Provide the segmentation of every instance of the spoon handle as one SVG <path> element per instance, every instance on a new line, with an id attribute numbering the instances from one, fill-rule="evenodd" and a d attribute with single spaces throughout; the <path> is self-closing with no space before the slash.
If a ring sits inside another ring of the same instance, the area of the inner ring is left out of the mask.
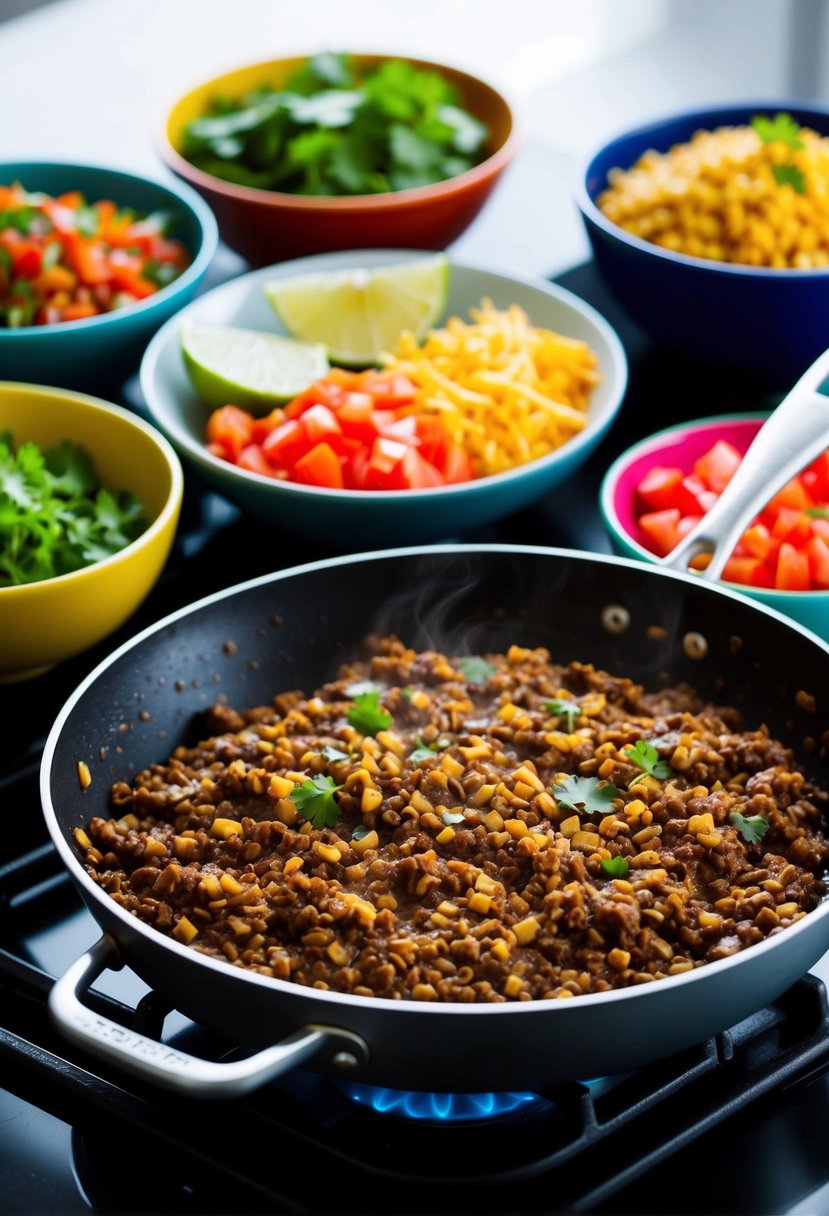
<path id="1" fill-rule="evenodd" d="M 660 563 L 667 568 L 686 570 L 692 558 L 702 552 L 713 554 L 710 563 L 701 573 L 707 580 L 717 579 L 746 526 L 778 490 L 829 446 L 829 353 L 828 349 L 812 364 L 761 427 L 731 480 L 714 505 L 700 521 Z"/>

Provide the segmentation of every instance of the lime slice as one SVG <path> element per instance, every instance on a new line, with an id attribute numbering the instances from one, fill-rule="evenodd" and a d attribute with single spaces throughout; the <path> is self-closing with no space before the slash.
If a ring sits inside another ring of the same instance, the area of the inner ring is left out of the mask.
<path id="1" fill-rule="evenodd" d="M 288 333 L 295 337 L 325 344 L 332 363 L 348 366 L 366 366 L 378 362 L 381 355 L 395 351 L 400 333 L 409 329 L 419 341 L 440 317 L 445 307 L 450 275 L 449 261 L 443 253 L 405 262 L 373 268 L 346 269 L 274 280 L 264 286 L 265 294 Z"/>
<path id="2" fill-rule="evenodd" d="M 300 341 L 280 335 L 239 328 L 190 325 L 183 327 L 181 337 L 182 354 L 193 385 L 207 405 L 217 406 L 231 403 L 252 410 L 269 409 L 288 401 L 330 370 L 325 347 L 317 343 Z"/>

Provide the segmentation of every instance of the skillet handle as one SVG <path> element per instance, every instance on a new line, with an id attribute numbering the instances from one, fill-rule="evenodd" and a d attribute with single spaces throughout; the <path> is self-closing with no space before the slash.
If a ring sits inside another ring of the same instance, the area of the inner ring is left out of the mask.
<path id="1" fill-rule="evenodd" d="M 187 1097 L 222 1099 L 243 1095 L 312 1058 L 321 1059 L 333 1070 L 348 1076 L 367 1064 L 368 1047 L 359 1036 L 336 1027 L 310 1025 L 249 1057 L 232 1061 L 216 1062 L 189 1055 L 123 1026 L 87 1008 L 80 999 L 105 969 L 118 970 L 123 966 L 114 940 L 107 933 L 54 983 L 49 996 L 50 1015 L 64 1034 L 92 1053 L 145 1080 Z"/>
<path id="2" fill-rule="evenodd" d="M 702 519 L 659 564 L 668 568 L 685 571 L 693 557 L 702 552 L 712 553 L 710 564 L 700 574 L 707 580 L 717 580 L 743 530 L 754 516 L 775 493 L 829 445 L 829 351 L 825 351 L 806 371 L 761 427 L 724 492 Z"/>

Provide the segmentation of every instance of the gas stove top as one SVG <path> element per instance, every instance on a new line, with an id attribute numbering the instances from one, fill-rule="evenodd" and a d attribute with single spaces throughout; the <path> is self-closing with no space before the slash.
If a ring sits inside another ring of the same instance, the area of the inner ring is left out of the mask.
<path id="1" fill-rule="evenodd" d="M 0 1214 L 306 1212 L 406 1216 L 417 1213 L 644 1213 L 798 1214 L 829 1212 L 829 1163 L 822 1132 L 829 1115 L 829 1013 L 822 979 L 805 976 L 778 1002 L 698 1047 L 637 1073 L 590 1079 L 537 1094 L 424 1095 L 338 1084 L 299 1069 L 243 1099 L 212 1103 L 173 1098 L 91 1059 L 57 1035 L 46 1010 L 51 982 L 100 936 L 46 837 L 37 787 L 41 748 L 54 717 L 71 690 L 102 656 L 137 628 L 218 587 L 266 572 L 276 552 L 283 567 L 326 554 L 294 546 L 275 531 L 272 545 L 221 500 L 189 485 L 174 554 L 158 587 L 122 635 L 35 681 L 3 688 L 0 802 L 6 826 L 0 845 Z M 553 498 L 483 533 L 461 539 L 550 544 L 608 551 L 595 503 L 601 471 L 623 445 L 674 420 L 720 411 L 773 407 L 761 386 L 693 365 L 649 348 L 604 295 L 591 267 L 582 267 L 558 280 L 596 305 L 618 327 L 631 359 L 631 388 L 620 423 L 569 490 L 566 513 Z M 168 1009 L 127 969 L 100 980 L 93 998 L 108 1017 L 193 1053 L 223 1059 L 235 1048 Z M 142 405 L 134 380 L 118 390 L 120 398 L 140 412 Z M 683 386 L 668 408 L 663 385 Z M 428 1043 L 406 1043 L 401 1050 L 428 1053 Z M 233 572 L 218 556 L 234 553 Z"/>

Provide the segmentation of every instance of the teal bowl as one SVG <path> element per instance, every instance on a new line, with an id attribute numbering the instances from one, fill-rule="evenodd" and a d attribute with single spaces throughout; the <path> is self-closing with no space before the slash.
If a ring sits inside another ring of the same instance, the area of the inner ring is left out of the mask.
<path id="1" fill-rule="evenodd" d="M 219 243 L 216 220 L 206 203 L 189 186 L 164 184 L 119 169 L 67 162 L 0 162 L 0 185 L 19 181 L 27 191 L 56 195 L 77 189 L 91 202 L 107 199 L 141 213 L 164 211 L 170 215 L 170 235 L 183 242 L 191 254 L 191 263 L 177 279 L 143 301 L 87 319 L 14 329 L 0 328 L 0 368 L 5 379 L 50 384 L 71 389 L 94 390 L 123 381 L 137 369 L 146 344 L 157 329 L 192 297 L 207 271 Z"/>
<path id="2" fill-rule="evenodd" d="M 619 555 L 657 564 L 659 559 L 646 547 L 636 521 L 635 499 L 636 489 L 645 472 L 654 467 L 678 467 L 690 473 L 695 460 L 704 453 L 719 439 L 727 440 L 742 453 L 746 451 L 765 420 L 766 415 L 733 414 L 700 419 L 666 428 L 632 445 L 611 464 L 604 476 L 600 489 L 600 510 L 614 551 Z M 726 586 L 787 616 L 823 638 L 829 640 L 829 591 L 785 591 L 725 582 Z"/>
<path id="3" fill-rule="evenodd" d="M 549 283 L 511 278 L 459 263 L 450 257 L 450 283 L 445 315 L 466 315 L 487 296 L 500 309 L 515 303 L 524 309 L 533 325 L 546 327 L 587 342 L 597 354 L 601 380 L 593 394 L 584 431 L 547 456 L 496 475 L 433 489 L 389 491 L 331 490 L 274 479 L 243 470 L 209 453 L 205 446 L 204 429 L 210 411 L 191 384 L 181 356 L 180 333 L 183 323 L 197 323 L 280 332 L 262 288 L 277 277 L 340 269 L 376 266 L 424 256 L 419 250 L 355 250 L 284 262 L 244 275 L 201 296 L 155 334 L 141 364 L 140 386 L 152 420 L 166 434 L 191 472 L 245 512 L 294 534 L 339 550 L 454 539 L 527 507 L 578 471 L 612 423 L 621 407 L 627 383 L 627 361 L 618 335 L 597 311 L 573 294 Z"/>

